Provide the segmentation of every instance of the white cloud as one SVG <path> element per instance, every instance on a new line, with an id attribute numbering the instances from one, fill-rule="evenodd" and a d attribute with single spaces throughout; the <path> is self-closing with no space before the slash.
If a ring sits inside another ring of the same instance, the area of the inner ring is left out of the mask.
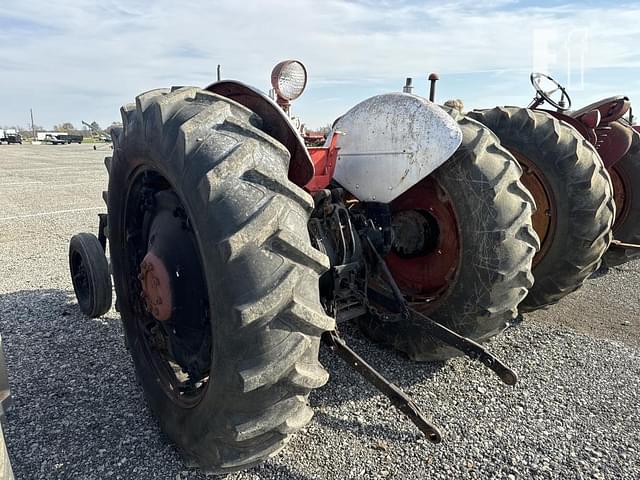
<path id="1" fill-rule="evenodd" d="M 172 84 L 205 85 L 215 79 L 216 64 L 223 64 L 223 74 L 266 89 L 271 66 L 283 58 L 300 58 L 308 66 L 311 77 L 308 94 L 298 104 L 297 111 L 311 124 L 325 124 L 367 94 L 400 87 L 405 76 L 423 77 L 431 71 L 439 71 L 443 76 L 488 71 L 490 75 L 465 76 L 457 94 L 443 85 L 443 92 L 468 99 L 467 103 L 489 105 L 507 102 L 507 98 L 526 102 L 531 95 L 525 80 L 534 63 L 534 32 L 549 32 L 549 69 L 564 74 L 569 50 L 573 51 L 573 66 L 577 68 L 578 52 L 585 52 L 586 79 L 590 79 L 599 68 L 626 72 L 624 86 L 613 79 L 602 87 L 625 88 L 625 93 L 640 96 L 639 73 L 640 61 L 640 5 L 616 6 L 577 4 L 553 7 L 527 7 L 511 1 L 401 2 L 349 1 L 266 1 L 154 2 L 113 0 L 96 4 L 91 2 L 34 0 L 12 4 L 10 16 L 0 13 L 0 55 L 3 71 L 0 77 L 0 91 L 12 93 L 0 109 L 0 124 L 26 124 L 29 106 L 35 109 L 38 123 L 51 124 L 69 120 L 79 125 L 81 119 L 108 123 L 117 118 L 118 107 L 142 91 Z M 619 91 L 598 91 L 592 80 L 577 97 L 609 96 Z M 586 34 L 586 46 L 574 40 L 568 49 L 569 33 Z"/>

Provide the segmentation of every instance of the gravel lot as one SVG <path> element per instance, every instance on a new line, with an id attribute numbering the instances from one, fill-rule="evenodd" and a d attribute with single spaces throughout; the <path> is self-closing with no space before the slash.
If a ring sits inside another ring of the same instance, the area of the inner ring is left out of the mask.
<path id="1" fill-rule="evenodd" d="M 517 370 L 522 380 L 515 388 L 503 386 L 485 369 L 461 357 L 443 364 L 414 364 L 395 353 L 372 345 L 352 329 L 344 333 L 353 347 L 415 398 L 416 402 L 443 428 L 445 441 L 436 447 L 421 439 L 418 431 L 389 405 L 388 401 L 325 349 L 320 356 L 332 375 L 330 383 L 310 396 L 316 415 L 305 431 L 295 437 L 280 455 L 249 471 L 227 476 L 231 479 L 394 478 L 640 478 L 640 294 L 640 261 L 589 281 L 587 286 L 555 308 L 525 316 L 524 321 L 491 343 L 491 348 Z M 67 241 L 77 231 L 97 231 L 97 213 L 103 209 L 100 191 L 106 186 L 107 175 L 102 162 L 107 149 L 94 151 L 90 145 L 58 146 L 0 146 L 0 324 L 15 403 L 8 416 L 7 441 L 17 479 L 188 479 L 205 478 L 201 472 L 186 469 L 147 408 L 126 349 L 116 311 L 96 320 L 84 319 L 76 306 L 67 269 Z"/>

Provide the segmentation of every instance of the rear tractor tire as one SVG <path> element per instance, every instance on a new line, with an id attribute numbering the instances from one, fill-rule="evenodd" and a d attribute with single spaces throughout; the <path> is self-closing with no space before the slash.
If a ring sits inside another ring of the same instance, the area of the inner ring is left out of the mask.
<path id="1" fill-rule="evenodd" d="M 69 248 L 69 264 L 72 281 L 76 297 L 81 311 L 90 318 L 96 318 L 102 316 L 110 309 L 112 302 L 112 285 L 108 262 L 101 244 L 96 236 L 90 233 L 81 233 L 73 236 L 70 241 Z"/>
<path id="2" fill-rule="evenodd" d="M 629 151 L 621 159 L 608 169 L 613 183 L 616 208 L 616 216 L 613 226 L 613 238 L 624 243 L 640 244 L 640 133 L 634 131 L 632 144 Z M 603 259 L 603 266 L 608 267 L 614 267 L 635 259 L 640 258 L 640 252 L 636 249 L 625 249 L 612 246 L 607 251 Z"/>
<path id="3" fill-rule="evenodd" d="M 602 161 L 594 147 L 571 126 L 546 113 L 518 107 L 497 107 L 490 110 L 472 111 L 468 114 L 488 127 L 500 138 L 500 142 L 513 154 L 524 170 L 522 181 L 531 192 L 536 202 L 537 210 L 532 221 L 541 242 L 540 250 L 534 259 L 533 268 L 534 284 L 520 307 L 524 313 L 557 303 L 565 296 L 580 288 L 588 277 L 599 268 L 601 260 L 611 241 L 611 229 L 615 213 L 611 181 Z"/>
<path id="4" fill-rule="evenodd" d="M 438 231 L 437 241 L 420 252 L 408 254 L 406 248 L 411 242 L 395 247 L 385 260 L 403 293 L 410 301 L 412 307 L 460 334 L 481 343 L 504 330 L 517 315 L 517 308 L 532 284 L 531 261 L 540 244 L 532 226 L 533 199 L 520 182 L 521 169 L 488 128 L 454 110 L 447 110 L 458 123 L 463 133 L 462 144 L 453 156 L 428 177 L 395 200 L 392 205 L 394 221 L 403 225 L 408 238 L 415 238 L 415 231 Z M 404 352 L 415 361 L 442 360 L 461 353 L 421 333 L 420 326 L 372 308 L 370 316 L 360 319 L 361 329 L 375 340 Z M 417 220 L 418 227 L 410 225 Z"/>
<path id="5" fill-rule="evenodd" d="M 110 249 L 114 281 L 127 340 L 144 393 L 164 432 L 173 440 L 188 464 L 210 472 L 222 473 L 248 468 L 279 452 L 292 434 L 309 422 L 313 413 L 306 400 L 310 391 L 323 385 L 329 376 L 317 360 L 321 333 L 334 328 L 334 320 L 325 315 L 319 299 L 319 277 L 328 267 L 328 258 L 312 247 L 306 226 L 313 206 L 312 197 L 288 180 L 289 152 L 261 130 L 262 120 L 253 112 L 228 99 L 194 87 L 150 90 L 122 109 L 123 131 L 115 133 L 107 199 Z"/>

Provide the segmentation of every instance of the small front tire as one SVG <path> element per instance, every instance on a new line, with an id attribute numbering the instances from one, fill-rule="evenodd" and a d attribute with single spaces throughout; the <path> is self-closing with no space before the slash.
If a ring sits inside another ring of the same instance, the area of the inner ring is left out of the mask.
<path id="1" fill-rule="evenodd" d="M 69 246 L 69 263 L 73 286 L 80 309 L 87 317 L 94 318 L 104 315 L 110 309 L 112 301 L 112 286 L 108 262 L 101 244 L 96 236 L 90 233 L 80 233 L 71 238 Z"/>

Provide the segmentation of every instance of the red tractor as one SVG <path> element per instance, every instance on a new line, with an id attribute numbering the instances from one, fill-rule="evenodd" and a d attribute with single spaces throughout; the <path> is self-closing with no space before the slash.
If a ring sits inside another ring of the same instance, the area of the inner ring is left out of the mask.
<path id="1" fill-rule="evenodd" d="M 105 160 L 110 182 L 104 196 L 108 213 L 100 215 L 98 236 L 84 233 L 72 237 L 68 254 L 73 284 L 81 311 L 93 318 L 110 310 L 113 280 L 127 345 L 150 406 L 188 463 L 219 473 L 251 467 L 277 452 L 313 415 L 306 399 L 310 391 L 323 385 L 330 377 L 317 360 L 321 338 L 379 389 L 433 441 L 440 441 L 440 434 L 405 395 L 348 348 L 336 331 L 336 323 L 355 321 L 369 337 L 399 349 L 415 360 L 440 359 L 463 353 L 486 364 L 508 385 L 517 382 L 515 373 L 478 344 L 507 328 L 532 284 L 531 263 L 540 243 L 532 225 L 533 200 L 520 181 L 521 168 L 488 127 L 454 110 L 446 110 L 410 92 L 377 95 L 355 106 L 338 119 L 324 147 L 307 148 L 288 115 L 290 102 L 301 95 L 307 80 L 305 67 L 295 60 L 279 63 L 271 74 L 277 102 L 255 89 L 236 81 L 219 81 L 206 88 L 180 87 L 147 91 L 121 109 L 123 129 L 112 131 L 114 154 Z"/>
<path id="2" fill-rule="evenodd" d="M 624 96 L 611 97 L 571 112 L 571 99 L 565 88 L 552 78 L 542 73 L 532 73 L 530 79 L 537 93 L 527 109 L 508 107 L 469 113 L 491 128 L 524 168 L 522 180 L 534 197 L 538 206 L 534 219 L 534 225 L 541 239 L 541 249 L 534 260 L 534 275 L 536 283 L 529 296 L 533 298 L 524 302 L 524 308 L 540 306 L 554 302 L 576 288 L 598 266 L 602 253 L 604 266 L 616 266 L 640 255 L 640 135 L 624 117 L 630 109 L 629 99 Z M 575 156 L 560 146 L 564 139 L 578 146 Z M 559 234 L 561 244 L 557 255 L 552 254 Z M 607 249 L 610 222 L 614 239 Z M 610 202 L 607 191 L 612 189 L 614 202 Z M 540 108 L 546 102 L 556 110 Z M 544 287 L 551 295 L 538 291 Z"/>

